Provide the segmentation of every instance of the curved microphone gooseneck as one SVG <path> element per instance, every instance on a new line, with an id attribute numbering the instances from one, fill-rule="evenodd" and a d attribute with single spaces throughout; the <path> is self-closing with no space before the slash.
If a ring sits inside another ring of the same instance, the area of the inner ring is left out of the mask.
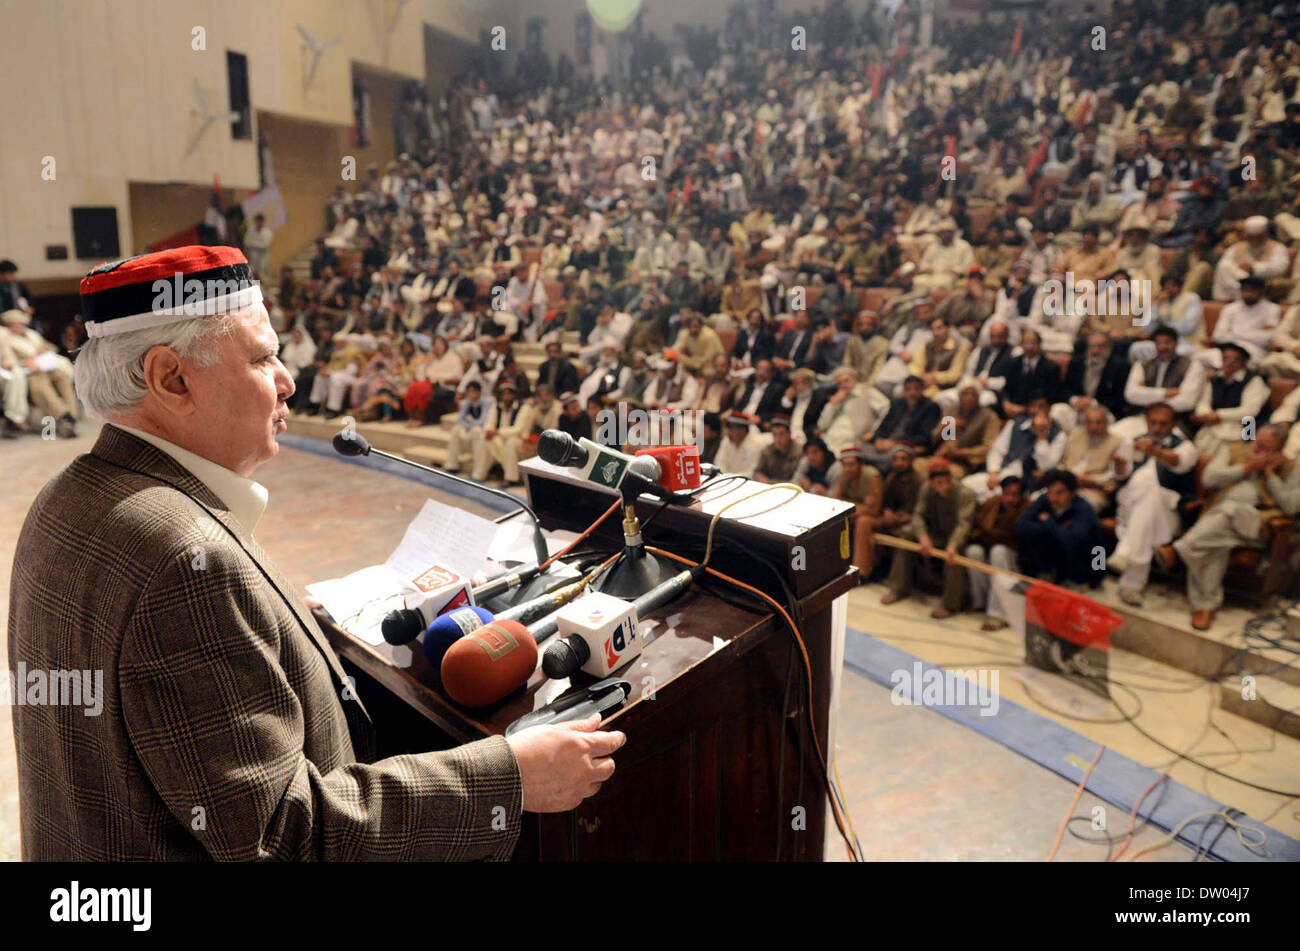
<path id="1" fill-rule="evenodd" d="M 375 448 L 360 434 L 354 430 L 343 429 L 332 438 L 333 448 L 342 455 L 351 457 L 375 454 L 444 478 L 475 490 L 502 498 L 524 511 L 532 520 L 534 527 L 534 545 L 538 565 L 543 564 L 549 558 L 547 546 L 537 515 L 529 505 L 521 499 L 505 491 L 493 488 L 463 477 Z"/>

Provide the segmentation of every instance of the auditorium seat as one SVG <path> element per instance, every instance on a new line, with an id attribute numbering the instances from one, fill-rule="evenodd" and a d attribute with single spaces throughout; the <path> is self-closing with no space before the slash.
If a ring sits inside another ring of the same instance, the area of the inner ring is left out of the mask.
<path id="1" fill-rule="evenodd" d="M 861 291 L 859 297 L 860 309 L 873 311 L 880 314 L 890 299 L 900 293 L 900 289 L 891 287 L 869 287 Z"/>
<path id="2" fill-rule="evenodd" d="M 1300 384 L 1298 380 L 1277 377 L 1273 377 L 1269 379 L 1270 385 L 1270 404 L 1273 409 L 1277 409 L 1289 394 Z"/>
<path id="3" fill-rule="evenodd" d="M 738 334 L 738 330 L 734 328 L 716 331 L 724 349 L 724 352 L 729 355 L 734 347 Z"/>

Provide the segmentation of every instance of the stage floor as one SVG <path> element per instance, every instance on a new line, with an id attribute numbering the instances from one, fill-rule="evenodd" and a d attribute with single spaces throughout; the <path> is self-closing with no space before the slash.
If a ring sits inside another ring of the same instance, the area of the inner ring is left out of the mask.
<path id="1" fill-rule="evenodd" d="M 841 695 L 837 744 L 838 770 L 864 852 L 871 859 L 974 860 L 1043 860 L 1073 797 L 1075 784 L 1000 744 L 928 709 L 893 705 L 888 688 L 846 668 Z M 270 504 L 256 532 L 259 541 L 298 587 L 384 560 L 431 491 L 419 484 L 321 455 L 286 448 L 257 475 L 270 492 Z M 978 632 L 978 616 L 964 615 L 940 626 L 928 619 L 929 599 L 916 598 L 881 609 L 879 586 L 862 586 L 850 595 L 849 625 L 927 660 L 969 667 L 988 655 L 1014 659 L 1017 646 Z M 7 607 L 10 568 L 22 519 L 41 485 L 93 442 L 96 426 L 85 423 L 77 440 L 45 442 L 32 436 L 0 444 L 0 477 L 8 489 L 0 499 L 0 590 Z M 1214 731 L 1197 749 L 1220 768 L 1271 785 L 1300 789 L 1300 743 L 1217 709 L 1213 720 L 1228 738 Z M 1256 793 L 1182 762 L 1170 774 L 1195 790 L 1208 782 L 1210 794 L 1261 819 L 1278 803 L 1283 806 L 1269 823 L 1292 836 L 1300 834 L 1296 803 Z M 1125 726 L 1084 724 L 1036 707 L 1009 669 L 1002 670 L 1001 691 L 1010 698 L 1152 767 L 1173 758 Z M 1147 706 L 1143 725 L 1173 745 L 1194 740 L 1205 722 L 1209 693 L 1205 689 L 1162 695 Z M 5 709 L 0 734 L 0 860 L 18 859 L 17 791 L 12 732 Z M 1065 836 L 1057 860 L 1100 860 L 1106 851 Z M 1142 860 L 1188 860 L 1193 852 L 1177 843 Z M 1186 682 L 1189 675 L 1136 657 L 1140 669 Z M 1149 828 L 1137 835 L 1130 854 L 1159 841 L 1163 834 Z M 841 860 L 845 853 L 832 826 L 827 841 L 827 859 Z M 1086 815 L 1099 800 L 1086 792 L 1074 813 Z M 0 636 L 0 665 L 8 669 L 7 638 Z M 1128 825 L 1110 806 L 1110 829 Z M 1272 736 L 1276 745 L 1271 752 L 1247 752 L 1268 745 Z M 1246 752 L 1231 759 L 1234 743 Z M 443 502 L 467 504 L 446 495 Z"/>

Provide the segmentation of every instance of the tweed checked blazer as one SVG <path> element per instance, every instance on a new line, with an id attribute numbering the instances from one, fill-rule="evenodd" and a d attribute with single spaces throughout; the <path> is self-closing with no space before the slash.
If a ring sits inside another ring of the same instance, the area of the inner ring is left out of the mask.
<path id="1" fill-rule="evenodd" d="M 519 834 L 523 793 L 517 763 L 504 738 L 491 738 L 448 751 L 397 756 L 372 763 L 374 727 L 312 615 L 264 552 L 209 489 L 168 454 L 108 424 L 90 453 L 80 456 L 41 491 L 28 515 L 16 547 L 9 619 L 9 662 L 34 670 L 103 670 L 103 705 L 98 717 L 72 705 L 16 705 L 12 708 L 18 762 L 22 851 L 26 860 L 437 860 L 509 858 Z"/>

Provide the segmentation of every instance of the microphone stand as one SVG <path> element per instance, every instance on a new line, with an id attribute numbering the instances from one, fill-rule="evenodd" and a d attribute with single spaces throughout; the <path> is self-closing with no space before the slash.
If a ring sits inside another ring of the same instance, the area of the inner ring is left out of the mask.
<path id="1" fill-rule="evenodd" d="M 375 448 L 358 433 L 340 432 L 334 436 L 333 446 L 341 455 L 349 456 L 374 454 L 416 468 L 475 490 L 499 497 L 515 505 L 530 517 L 534 526 L 534 543 L 537 566 L 545 563 L 549 557 L 547 545 L 536 513 L 525 501 L 505 491 L 487 486 L 472 480 Z"/>
<path id="2" fill-rule="evenodd" d="M 624 506 L 623 526 L 625 546 L 619 558 L 602 577 L 596 587 L 601 592 L 627 600 L 635 600 L 680 572 L 678 565 L 660 559 L 646 550 L 634 504 L 641 491 L 632 485 L 630 480 L 625 480 L 620 488 Z"/>

